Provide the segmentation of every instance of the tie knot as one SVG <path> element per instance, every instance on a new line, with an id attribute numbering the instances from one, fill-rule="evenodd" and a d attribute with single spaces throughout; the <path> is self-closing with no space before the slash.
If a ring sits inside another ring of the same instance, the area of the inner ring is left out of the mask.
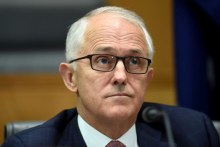
<path id="1" fill-rule="evenodd" d="M 107 147 L 126 147 L 124 144 L 117 140 L 113 140 L 109 142 L 106 146 Z"/>

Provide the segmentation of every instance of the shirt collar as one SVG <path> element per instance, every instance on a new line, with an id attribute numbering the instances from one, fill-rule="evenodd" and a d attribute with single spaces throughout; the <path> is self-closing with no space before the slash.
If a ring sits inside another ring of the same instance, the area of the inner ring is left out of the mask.
<path id="1" fill-rule="evenodd" d="M 105 147 L 112 139 L 106 136 L 91 126 L 84 120 L 83 119 L 79 114 L 78 116 L 78 123 L 80 131 L 87 146 L 88 147 L 95 147 L 93 146 Z M 123 143 L 126 147 L 138 147 L 137 142 L 137 137 L 135 123 L 128 131 L 119 138 L 116 140 L 118 140 Z"/>

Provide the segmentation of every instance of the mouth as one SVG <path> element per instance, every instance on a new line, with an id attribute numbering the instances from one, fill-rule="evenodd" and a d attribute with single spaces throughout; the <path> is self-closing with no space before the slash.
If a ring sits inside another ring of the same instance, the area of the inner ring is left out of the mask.
<path id="1" fill-rule="evenodd" d="M 125 93 L 115 93 L 117 94 L 112 94 L 107 96 L 107 98 L 113 97 L 118 98 L 125 98 L 126 97 L 130 98 L 133 97 L 129 94 Z"/>

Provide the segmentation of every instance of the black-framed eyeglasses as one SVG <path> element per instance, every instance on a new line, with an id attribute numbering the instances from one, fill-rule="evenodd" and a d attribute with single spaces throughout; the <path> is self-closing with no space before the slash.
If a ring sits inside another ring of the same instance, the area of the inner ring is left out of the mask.
<path id="1" fill-rule="evenodd" d="M 71 63 L 79 60 L 86 59 L 86 58 L 90 59 L 90 64 L 92 69 L 97 71 L 108 72 L 112 71 L 115 68 L 118 61 L 118 60 L 122 60 L 124 64 L 125 68 L 128 73 L 137 74 L 145 74 L 147 71 L 151 63 L 151 59 L 146 58 L 137 56 L 130 56 L 120 57 L 107 54 L 91 54 L 86 56 L 71 60 L 71 61 L 68 62 Z"/>

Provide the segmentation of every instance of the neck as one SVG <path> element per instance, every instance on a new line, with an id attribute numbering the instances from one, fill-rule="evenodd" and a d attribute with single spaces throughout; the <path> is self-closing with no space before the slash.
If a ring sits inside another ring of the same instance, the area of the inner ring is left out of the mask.
<path id="1" fill-rule="evenodd" d="M 92 124 L 91 125 L 99 131 L 104 134 L 110 138 L 115 140 L 119 138 L 124 134 L 133 126 L 134 122 L 123 121 L 121 122 L 114 123 L 113 120 L 110 120 L 111 122 L 96 123 Z"/>
<path id="2" fill-rule="evenodd" d="M 87 115 L 85 115 L 82 113 L 78 112 L 81 117 L 90 125 L 97 130 L 103 134 L 109 137 L 110 138 L 115 140 L 119 138 L 129 130 L 134 124 L 136 120 L 136 118 L 134 119 L 128 118 L 124 119 L 120 118 L 106 118 L 108 119 L 101 118 L 97 119 L 93 119 Z"/>

